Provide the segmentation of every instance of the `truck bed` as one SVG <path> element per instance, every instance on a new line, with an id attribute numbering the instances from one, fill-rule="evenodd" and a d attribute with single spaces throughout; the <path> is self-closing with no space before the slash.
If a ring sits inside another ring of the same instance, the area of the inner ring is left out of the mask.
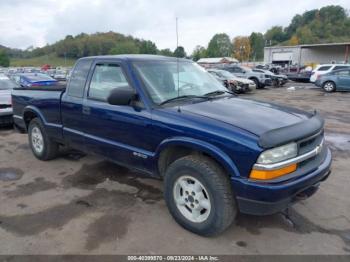
<path id="1" fill-rule="evenodd" d="M 53 128 L 61 125 L 61 118 L 60 101 L 62 94 L 66 91 L 66 86 L 62 85 L 47 87 L 26 88 L 22 87 L 13 89 L 12 94 L 13 113 L 14 119 L 15 124 L 22 129 L 26 130 L 25 121 L 25 116 L 24 112 L 32 111 L 42 116 L 42 119 L 44 119 L 46 125 Z"/>

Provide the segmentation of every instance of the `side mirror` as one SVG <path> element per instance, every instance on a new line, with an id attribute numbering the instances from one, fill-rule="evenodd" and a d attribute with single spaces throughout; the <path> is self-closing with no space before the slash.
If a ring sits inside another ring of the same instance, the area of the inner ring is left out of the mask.
<path id="1" fill-rule="evenodd" d="M 136 97 L 136 95 L 134 90 L 128 86 L 124 86 L 122 87 L 116 88 L 110 91 L 110 93 L 108 97 L 107 98 L 107 102 L 112 105 L 129 105 L 133 99 L 134 100 Z"/>

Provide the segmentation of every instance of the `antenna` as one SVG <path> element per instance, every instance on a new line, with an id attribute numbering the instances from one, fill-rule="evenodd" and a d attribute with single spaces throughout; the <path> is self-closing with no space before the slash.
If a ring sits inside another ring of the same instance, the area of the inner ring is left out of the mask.
<path id="1" fill-rule="evenodd" d="M 178 97 L 180 96 L 180 92 L 179 79 L 179 57 L 177 56 L 177 83 L 177 92 Z M 176 17 L 176 51 L 178 48 L 178 17 Z M 180 112 L 180 106 L 178 106 L 178 112 Z"/>

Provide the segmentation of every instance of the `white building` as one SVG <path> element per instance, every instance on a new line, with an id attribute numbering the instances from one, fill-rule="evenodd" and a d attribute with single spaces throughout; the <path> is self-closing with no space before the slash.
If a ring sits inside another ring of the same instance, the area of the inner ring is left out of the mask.
<path id="1" fill-rule="evenodd" d="M 272 64 L 271 63 L 284 65 L 288 64 L 293 65 L 297 65 L 301 66 L 308 65 L 313 65 L 327 63 L 349 63 L 350 42 L 345 43 L 339 43 L 317 44 L 309 44 L 293 46 L 277 46 L 265 47 L 264 52 L 264 63 Z"/>

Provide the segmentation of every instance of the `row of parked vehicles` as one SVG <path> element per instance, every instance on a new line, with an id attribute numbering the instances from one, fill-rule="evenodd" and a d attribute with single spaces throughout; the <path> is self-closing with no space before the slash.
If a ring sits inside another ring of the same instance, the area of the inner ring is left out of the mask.
<path id="1" fill-rule="evenodd" d="M 220 64 L 213 67 L 207 69 L 207 71 L 220 81 L 224 84 L 223 85 L 231 91 L 237 93 L 241 93 L 250 92 L 255 89 L 263 88 L 266 86 L 273 86 L 275 87 L 282 86 L 288 82 L 288 76 L 280 74 L 276 74 L 270 71 L 259 68 L 250 68 L 245 66 L 234 64 Z"/>
<path id="2" fill-rule="evenodd" d="M 66 81 L 69 74 L 71 70 L 71 68 L 61 67 L 54 68 L 49 68 L 25 67 L 12 67 L 8 68 L 0 68 L 0 74 L 3 74 L 8 76 L 11 78 L 15 77 L 13 76 L 28 75 L 33 74 L 44 75 L 48 76 L 55 80 L 60 81 Z"/>

